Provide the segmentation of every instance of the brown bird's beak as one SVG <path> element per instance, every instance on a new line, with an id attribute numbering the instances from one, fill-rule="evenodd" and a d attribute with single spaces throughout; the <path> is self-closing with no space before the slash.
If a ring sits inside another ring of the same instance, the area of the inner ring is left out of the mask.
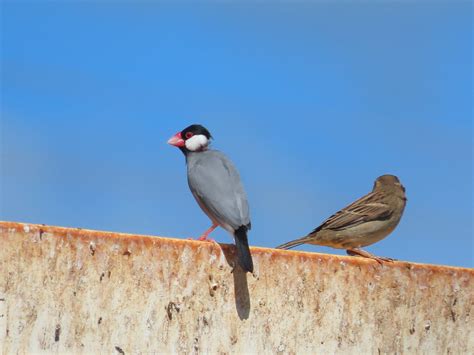
<path id="1" fill-rule="evenodd" d="M 176 147 L 182 147 L 185 145 L 185 141 L 182 139 L 181 132 L 178 132 L 178 133 L 171 137 L 167 142 L 167 143 Z"/>

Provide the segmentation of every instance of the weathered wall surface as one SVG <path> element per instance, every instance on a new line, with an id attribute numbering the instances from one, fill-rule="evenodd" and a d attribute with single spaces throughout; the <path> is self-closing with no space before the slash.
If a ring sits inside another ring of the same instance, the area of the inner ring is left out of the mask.
<path id="1" fill-rule="evenodd" d="M 361 354 L 398 353 L 461 354 L 474 353 L 474 271 L 470 269 L 411 264 L 402 262 L 380 265 L 374 261 L 356 258 L 258 248 L 252 249 L 256 270 L 254 275 L 245 275 L 238 267 L 232 273 L 233 246 L 182 240 L 12 223 L 0 222 L 0 354 L 27 353 L 175 353 L 356 353 Z"/>

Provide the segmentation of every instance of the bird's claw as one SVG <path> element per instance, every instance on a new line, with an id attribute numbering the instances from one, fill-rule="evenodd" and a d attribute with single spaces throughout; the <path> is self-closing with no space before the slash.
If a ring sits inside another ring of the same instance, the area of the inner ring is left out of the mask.
<path id="1" fill-rule="evenodd" d="M 345 251 L 347 252 L 347 254 L 351 256 L 358 256 L 367 258 L 372 259 L 376 261 L 380 264 L 382 265 L 384 261 L 385 262 L 392 262 L 397 260 L 392 258 L 387 257 L 383 257 L 374 255 L 364 250 L 358 249 L 349 249 Z"/>
<path id="2" fill-rule="evenodd" d="M 215 243 L 217 242 L 213 239 L 211 238 L 207 238 L 204 236 L 202 236 L 198 238 L 192 238 L 194 237 L 185 238 L 188 240 L 199 241 L 206 242 L 210 242 Z"/>
<path id="3" fill-rule="evenodd" d="M 374 257 L 369 257 L 369 258 L 374 260 L 381 265 L 383 265 L 384 262 L 389 262 L 393 261 L 388 258 L 385 258 L 373 256 Z"/>
<path id="4" fill-rule="evenodd" d="M 209 237 L 207 235 L 203 235 L 196 239 L 199 241 L 208 242 L 215 243 L 215 240 L 211 238 L 207 238 Z"/>

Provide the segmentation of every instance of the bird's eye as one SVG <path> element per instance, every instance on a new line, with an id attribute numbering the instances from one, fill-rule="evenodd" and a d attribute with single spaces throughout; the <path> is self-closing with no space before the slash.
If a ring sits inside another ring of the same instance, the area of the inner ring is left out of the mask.
<path id="1" fill-rule="evenodd" d="M 187 139 L 191 138 L 194 134 L 192 132 L 188 132 L 185 134 L 185 138 Z"/>

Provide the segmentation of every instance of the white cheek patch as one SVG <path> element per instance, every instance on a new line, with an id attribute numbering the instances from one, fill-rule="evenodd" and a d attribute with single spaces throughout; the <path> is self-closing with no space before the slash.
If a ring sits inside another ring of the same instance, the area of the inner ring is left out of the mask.
<path id="1" fill-rule="evenodd" d="M 206 136 L 202 135 L 194 135 L 194 136 L 186 140 L 185 143 L 186 148 L 190 151 L 197 151 L 207 147 L 208 143 L 208 140 Z"/>

